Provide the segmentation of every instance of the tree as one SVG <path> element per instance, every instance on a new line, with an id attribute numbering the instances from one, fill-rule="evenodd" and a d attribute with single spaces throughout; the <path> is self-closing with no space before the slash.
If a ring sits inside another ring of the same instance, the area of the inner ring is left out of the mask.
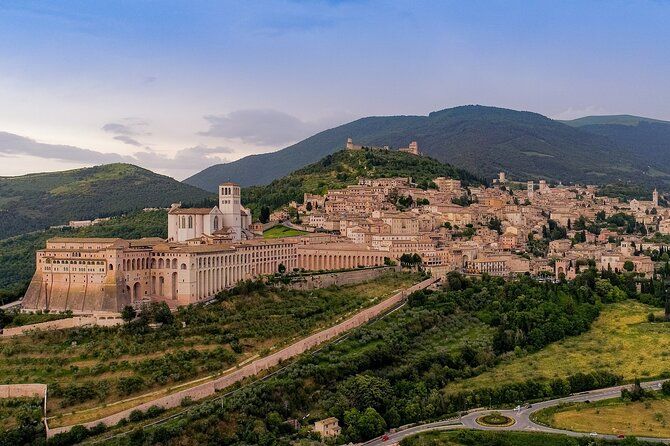
<path id="1" fill-rule="evenodd" d="M 623 267 L 626 271 L 631 272 L 633 271 L 635 267 L 634 263 L 630 260 L 626 260 L 624 263 Z"/>
<path id="2" fill-rule="evenodd" d="M 308 212 L 312 211 L 312 203 L 308 201 L 306 205 L 306 209 Z"/>
<path id="3" fill-rule="evenodd" d="M 286 271 L 286 267 L 283 263 L 278 265 L 278 272 L 283 275 Z"/>
<path id="4" fill-rule="evenodd" d="M 131 321 L 135 318 L 137 314 L 135 309 L 132 306 L 128 305 L 123 308 L 121 315 L 123 320 L 127 323 Z"/>
<path id="5" fill-rule="evenodd" d="M 173 323 L 174 317 L 169 307 L 165 302 L 160 302 L 162 303 L 157 304 L 154 310 L 154 319 L 156 323 L 171 324 Z"/>
<path id="6" fill-rule="evenodd" d="M 259 219 L 261 223 L 267 223 L 269 220 L 270 214 L 270 210 L 268 206 L 263 206 L 260 211 L 260 215 Z"/>

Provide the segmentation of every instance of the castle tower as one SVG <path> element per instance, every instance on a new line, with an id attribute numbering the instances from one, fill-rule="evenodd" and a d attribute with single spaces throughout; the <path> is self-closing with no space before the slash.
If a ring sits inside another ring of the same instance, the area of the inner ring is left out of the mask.
<path id="1" fill-rule="evenodd" d="M 354 150 L 354 147 L 352 138 L 348 138 L 347 140 L 346 147 L 347 150 Z"/>
<path id="2" fill-rule="evenodd" d="M 654 207 L 658 207 L 658 198 L 659 198 L 657 189 L 655 188 L 653 192 L 652 197 Z"/>
<path id="3" fill-rule="evenodd" d="M 241 214 L 240 191 L 240 186 L 231 182 L 220 184 L 219 189 L 219 207 L 223 215 L 223 226 L 231 228 L 234 230 L 234 238 L 236 241 L 241 239 Z"/>
<path id="4" fill-rule="evenodd" d="M 527 182 L 527 187 L 528 199 L 531 200 L 533 199 L 534 195 L 534 183 L 532 180 Z"/>
<path id="5" fill-rule="evenodd" d="M 499 172 L 498 177 L 498 182 L 502 184 L 506 183 L 506 176 L 505 172 Z"/>

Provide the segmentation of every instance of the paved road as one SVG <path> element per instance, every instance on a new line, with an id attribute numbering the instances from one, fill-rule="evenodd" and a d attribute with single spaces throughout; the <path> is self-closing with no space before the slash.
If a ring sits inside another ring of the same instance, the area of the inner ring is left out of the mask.
<path id="1" fill-rule="evenodd" d="M 564 403 L 574 402 L 595 401 L 614 398 L 619 396 L 623 388 L 630 387 L 630 385 L 624 385 L 590 391 L 572 395 L 564 398 L 549 400 L 537 403 L 519 410 L 496 410 L 478 409 L 470 411 L 461 417 L 410 427 L 388 435 L 388 440 L 383 441 L 381 437 L 371 440 L 363 445 L 368 446 L 381 446 L 394 444 L 409 436 L 430 431 L 464 429 L 521 431 L 554 433 L 572 436 L 586 436 L 590 434 L 586 433 L 550 428 L 533 422 L 529 416 L 536 411 Z M 507 427 L 489 427 L 478 424 L 475 419 L 492 412 L 498 412 L 515 420 L 514 425 Z M 643 388 L 658 390 L 665 380 L 649 381 L 641 384 Z M 638 439 L 647 441 L 670 444 L 670 439 L 637 437 Z M 615 435 L 598 434 L 597 438 L 612 439 L 618 439 Z"/>

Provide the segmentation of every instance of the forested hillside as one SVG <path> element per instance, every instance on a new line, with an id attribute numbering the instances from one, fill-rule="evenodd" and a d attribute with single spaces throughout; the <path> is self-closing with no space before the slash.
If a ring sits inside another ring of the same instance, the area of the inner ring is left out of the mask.
<path id="1" fill-rule="evenodd" d="M 53 225 L 67 224 L 69 220 L 91 219 L 119 214 L 148 207 L 166 207 L 175 201 L 193 202 L 208 198 L 211 194 L 192 186 L 184 184 L 173 179 L 130 164 L 109 164 L 95 167 L 56 172 L 32 174 L 14 177 L 0 177 L 0 239 L 36 230 L 41 230 Z"/>

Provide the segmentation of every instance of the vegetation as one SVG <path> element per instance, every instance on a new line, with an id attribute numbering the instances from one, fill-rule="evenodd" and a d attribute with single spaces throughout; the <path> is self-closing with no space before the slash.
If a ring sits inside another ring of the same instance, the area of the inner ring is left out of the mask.
<path id="1" fill-rule="evenodd" d="M 148 207 L 168 207 L 171 203 L 179 201 L 190 202 L 199 200 L 211 196 L 207 192 L 130 164 L 111 164 L 87 168 L 48 173 L 42 173 L 13 177 L 0 177 L 0 239 L 36 230 L 42 230 L 50 226 L 66 224 L 71 220 L 91 219 L 116 215 Z"/>
<path id="2" fill-rule="evenodd" d="M 40 434 L 43 430 L 41 423 L 43 412 L 43 400 L 36 398 L 6 398 L 0 400 L 0 445 L 6 445 L 27 444 L 31 438 L 25 434 L 39 430 Z"/>
<path id="3" fill-rule="evenodd" d="M 307 234 L 307 232 L 291 228 L 282 225 L 278 225 L 271 228 L 263 233 L 263 237 L 267 239 L 298 236 Z"/>
<path id="4" fill-rule="evenodd" d="M 634 301 L 625 301 L 604 306 L 600 316 L 589 331 L 581 335 L 564 339 L 552 344 L 540 351 L 526 355 L 512 355 L 496 367 L 479 375 L 456 384 L 454 390 L 486 387 L 492 382 L 503 384 L 517 382 L 524 379 L 549 380 L 568 376 L 576 370 L 585 372 L 592 371 L 607 371 L 620 375 L 627 380 L 642 377 L 648 378 L 662 375 L 670 371 L 667 358 L 670 347 L 670 325 L 646 322 L 651 307 Z"/>
<path id="5" fill-rule="evenodd" d="M 0 329 L 3 328 L 15 327 L 34 324 L 72 317 L 72 313 L 70 311 L 66 312 L 52 313 L 43 313 L 40 311 L 33 313 L 23 313 L 12 311 L 5 311 L 0 308 Z"/>
<path id="6" fill-rule="evenodd" d="M 632 436 L 659 437 L 670 437 L 670 397 L 647 392 L 647 397 L 637 401 L 621 398 L 612 399 L 588 403 L 578 403 L 560 406 L 540 411 L 537 415 L 538 420 L 553 427 L 581 432 L 600 432 L 598 433 Z"/>
<path id="7" fill-rule="evenodd" d="M 95 225 L 83 228 L 50 229 L 0 240 L 0 305 L 14 300 L 23 295 L 35 271 L 35 251 L 44 248 L 47 239 L 54 237 L 116 237 L 132 239 L 144 237 L 167 237 L 167 212 L 160 210 L 145 212 L 139 211 L 123 216 L 115 217 L 108 221 Z"/>
<path id="8" fill-rule="evenodd" d="M 418 280 L 419 275 L 407 273 L 391 273 L 362 284 L 305 291 L 271 288 L 257 282 L 244 282 L 234 289 L 220 294 L 216 303 L 183 307 L 173 314 L 164 303 L 148 306 L 130 323 L 121 327 L 92 327 L 33 333 L 21 337 L 0 340 L 0 373 L 3 383 L 41 382 L 49 385 L 48 411 L 50 416 L 88 407 L 93 407 L 216 374 L 254 355 L 261 354 L 331 324 L 345 315 L 371 305 Z M 53 419 L 49 425 L 68 424 L 67 417 Z M 162 324 L 158 329 L 149 328 L 152 323 Z"/>
<path id="9" fill-rule="evenodd" d="M 585 437 L 574 438 L 564 435 L 522 432 L 499 432 L 458 430 L 460 431 L 441 432 L 435 431 L 409 437 L 401 441 L 400 446 L 597 446 L 612 445 L 635 446 L 649 446 L 656 443 L 643 442 L 633 439 L 627 439 L 623 442 Z"/>
<path id="10" fill-rule="evenodd" d="M 382 319 L 353 331 L 345 338 L 299 360 L 271 378 L 245 388 L 219 402 L 204 404 L 185 415 L 154 428 L 147 429 L 113 440 L 112 444 L 150 444 L 159 440 L 179 442 L 198 437 L 202 443 L 213 439 L 222 444 L 286 444 L 290 441 L 311 437 L 307 427 L 296 432 L 282 422 L 288 418 L 303 419 L 305 423 L 329 416 L 336 416 L 344 426 L 341 442 L 358 442 L 375 436 L 387 429 L 407 423 L 436 418 L 480 405 L 515 404 L 526 399 L 563 394 L 616 383 L 620 378 L 606 373 L 572 376 L 565 381 L 522 381 L 509 386 L 451 395 L 445 392 L 453 383 L 478 375 L 515 351 L 534 351 L 557 339 L 585 331 L 598 313 L 598 303 L 603 297 L 593 290 L 582 290 L 570 284 L 538 283 L 526 277 L 510 282 L 487 277 L 476 281 L 453 273 L 443 290 L 412 293 L 406 306 Z"/>
<path id="11" fill-rule="evenodd" d="M 304 193 L 322 194 L 329 190 L 343 188 L 349 185 L 356 184 L 359 177 L 377 178 L 382 177 L 411 177 L 416 183 L 425 183 L 428 188 L 428 182 L 439 176 L 445 176 L 461 179 L 464 184 L 479 184 L 479 180 L 465 171 L 424 156 L 418 157 L 403 152 L 367 149 L 358 151 L 350 151 L 342 150 L 327 156 L 320 161 L 291 173 L 264 186 L 247 187 L 242 190 L 242 200 L 245 205 L 251 208 L 255 216 L 260 216 L 262 209 L 266 207 L 272 211 L 292 201 L 303 202 Z"/>

